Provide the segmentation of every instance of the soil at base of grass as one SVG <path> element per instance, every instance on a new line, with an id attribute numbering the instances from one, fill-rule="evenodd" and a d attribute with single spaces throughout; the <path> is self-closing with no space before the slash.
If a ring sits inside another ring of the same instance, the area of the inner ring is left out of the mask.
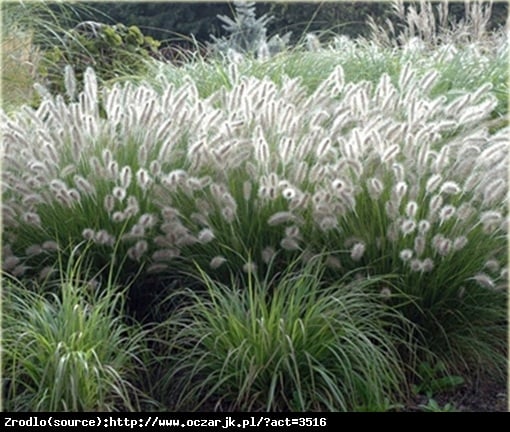
<path id="1" fill-rule="evenodd" d="M 509 412 L 508 397 L 508 384 L 489 379 L 485 379 L 477 383 L 468 383 L 461 386 L 452 391 L 438 393 L 432 396 L 438 406 L 443 407 L 449 404 L 454 412 Z M 410 399 L 404 408 L 397 411 L 404 412 L 423 412 L 428 410 L 423 408 L 429 401 L 428 397 L 424 395 L 416 395 Z M 199 412 L 230 412 L 221 410 L 215 405 L 215 401 L 212 400 L 202 406 Z"/>
<path id="2" fill-rule="evenodd" d="M 508 397 L 508 384 L 500 382 L 485 378 L 482 382 L 466 384 L 455 389 L 455 390 L 436 394 L 432 397 L 440 407 L 450 404 L 456 412 L 509 412 Z M 406 411 L 425 411 L 422 407 L 427 405 L 429 398 L 423 395 L 417 395 L 411 399 L 407 407 Z"/>

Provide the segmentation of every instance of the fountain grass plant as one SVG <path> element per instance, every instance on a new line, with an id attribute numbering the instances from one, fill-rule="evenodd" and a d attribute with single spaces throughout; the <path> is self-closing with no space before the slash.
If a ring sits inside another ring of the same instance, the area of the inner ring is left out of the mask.
<path id="1" fill-rule="evenodd" d="M 64 264 L 68 267 L 60 268 L 60 277 L 56 280 L 49 280 L 40 284 L 19 281 L 7 275 L 3 276 L 3 345 L 2 373 L 4 385 L 3 404 L 7 411 L 138 411 L 156 404 L 140 391 L 147 372 L 146 368 L 148 349 L 146 345 L 147 333 L 136 323 L 127 321 L 124 311 L 125 293 L 113 286 L 111 278 L 100 287 L 93 284 L 94 275 L 86 267 L 86 254 L 78 256 L 76 248 L 73 254 L 75 260 Z"/>
<path id="2" fill-rule="evenodd" d="M 417 301 L 402 312 L 426 334 L 425 344 L 452 366 L 501 364 L 499 354 L 506 341 L 507 225 L 508 127 L 489 134 L 487 123 L 498 103 L 489 84 L 452 98 L 429 96 L 440 74 L 432 69 L 423 76 L 409 62 L 402 68 L 396 84 L 384 73 L 375 86 L 370 81 L 347 82 L 342 67 L 337 67 L 311 94 L 298 78 L 284 78 L 281 84 L 242 75 L 235 63 L 226 68 L 231 88 L 222 88 L 203 99 L 191 78 L 179 88 L 163 79 L 157 86 L 128 84 L 99 89 L 93 69 L 86 72 L 83 92 L 77 95 L 72 69 L 65 71 L 69 103 L 60 96 L 45 95 L 38 110 L 26 107 L 2 119 L 4 166 L 3 214 L 4 226 L 3 269 L 13 275 L 45 278 L 52 270 L 61 242 L 79 244 L 83 239 L 93 242 L 93 255 L 97 269 L 111 265 L 114 247 L 125 260 L 116 267 L 126 282 L 137 274 L 174 275 L 195 270 L 195 262 L 214 279 L 227 284 L 231 273 L 265 272 L 274 254 L 278 255 L 277 271 L 301 255 L 303 264 L 326 249 L 328 276 L 332 280 L 358 269 L 358 278 L 390 273 L 402 274 L 401 290 Z M 479 351 L 470 337 L 486 347 Z M 487 341 L 487 332 L 499 336 Z"/>
<path id="3" fill-rule="evenodd" d="M 346 81 L 358 82 L 366 79 L 375 85 L 384 73 L 388 74 L 395 84 L 405 63 L 413 62 L 418 74 L 425 74 L 431 69 L 438 70 L 439 76 L 432 91 L 432 95 L 446 95 L 450 101 L 460 92 L 472 91 L 489 82 L 493 84 L 494 93 L 498 98 L 498 104 L 493 113 L 497 123 L 506 123 L 500 121 L 508 111 L 508 27 L 489 30 L 489 20 L 492 4 L 466 4 L 466 18 L 457 22 L 448 15 L 448 1 L 442 2 L 434 8 L 430 2 L 424 1 L 405 7 L 401 1 L 393 1 L 392 12 L 399 23 L 396 27 L 389 21 L 386 27 L 377 25 L 370 16 L 367 23 L 371 30 L 371 37 L 352 39 L 344 35 L 329 37 L 328 32 L 323 32 L 328 43 L 322 44 L 316 35 L 306 34 L 297 45 L 268 58 L 262 56 L 257 59 L 252 55 L 230 55 L 226 63 L 217 58 L 205 60 L 198 56 L 183 67 L 154 63 L 154 71 L 147 77 L 163 75 L 174 84 L 181 85 L 187 76 L 191 76 L 201 96 L 205 98 L 223 86 L 231 87 L 226 70 L 230 61 L 238 62 L 241 75 L 260 78 L 269 77 L 274 82 L 281 84 L 283 76 L 300 77 L 304 86 L 312 93 L 339 65 L 343 67 Z M 253 36 L 253 44 L 259 40 Z"/>
<path id="4" fill-rule="evenodd" d="M 406 375 L 396 347 L 410 344 L 409 340 L 398 337 L 406 323 L 400 314 L 385 307 L 376 296 L 367 292 L 366 287 L 389 283 L 383 277 L 358 282 L 326 284 L 322 282 L 323 262 L 318 258 L 303 268 L 297 260 L 277 277 L 271 271 L 262 279 L 250 272 L 241 282 L 234 274 L 229 284 L 218 283 L 208 276 L 208 271 L 199 268 L 200 281 L 205 284 L 205 293 L 187 289 L 174 292 L 167 301 L 173 302 L 176 297 L 180 306 L 159 326 L 157 339 L 164 342 L 157 360 L 159 366 L 168 364 L 158 381 L 161 393 L 166 396 L 168 406 L 178 410 L 265 411 L 386 411 L 403 398 Z"/>
<path id="5" fill-rule="evenodd" d="M 473 91 L 488 82 L 492 83 L 498 103 L 492 117 L 504 117 L 508 111 L 507 103 L 508 85 L 508 69 L 507 65 L 508 51 L 505 35 L 501 33 L 497 51 L 490 53 L 478 50 L 476 46 L 440 46 L 426 51 L 418 47 L 410 47 L 405 50 L 375 45 L 372 41 L 362 39 L 352 40 L 344 36 L 336 37 L 327 44 L 315 51 L 307 51 L 303 45 L 291 48 L 266 60 L 241 57 L 237 58 L 239 71 L 242 76 L 251 76 L 261 79 L 268 77 L 274 82 L 280 84 L 285 76 L 301 79 L 308 92 L 313 92 L 339 65 L 343 68 L 346 81 L 355 82 L 366 80 L 376 84 L 384 73 L 389 75 L 393 83 L 397 82 L 402 69 L 407 62 L 414 62 L 418 74 L 424 75 L 431 69 L 437 70 L 439 75 L 432 90 L 433 95 L 446 95 L 450 101 L 463 91 Z M 207 97 L 223 87 L 231 88 L 233 84 L 229 81 L 228 63 L 220 59 L 204 59 L 197 57 L 194 61 L 178 67 L 170 64 L 154 63 L 152 72 L 148 73 L 147 80 L 157 83 L 158 77 L 162 76 L 177 86 L 182 85 L 189 76 L 193 79 L 201 96 Z"/>

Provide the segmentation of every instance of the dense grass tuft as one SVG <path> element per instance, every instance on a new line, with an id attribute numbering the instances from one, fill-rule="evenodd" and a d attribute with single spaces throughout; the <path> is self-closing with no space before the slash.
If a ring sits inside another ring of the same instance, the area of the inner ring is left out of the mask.
<path id="1" fill-rule="evenodd" d="M 383 283 L 383 278 L 348 284 L 339 283 L 326 286 L 320 282 L 323 265 L 314 263 L 303 269 L 290 268 L 275 281 L 258 279 L 254 274 L 247 275 L 247 283 L 240 284 L 234 279 L 227 285 L 215 282 L 202 270 L 202 280 L 207 288 L 203 295 L 189 289 L 175 294 L 183 304 L 160 326 L 158 338 L 167 342 L 167 353 L 158 360 L 168 363 L 167 373 L 160 380 L 163 391 L 177 410 L 213 409 L 217 410 L 268 411 L 385 411 L 397 399 L 404 385 L 404 372 L 395 347 L 397 341 L 391 336 L 396 320 L 402 322 L 400 317 L 379 304 L 376 297 L 365 292 L 367 287 Z M 406 341 L 397 340 L 403 346 Z"/>
<path id="2" fill-rule="evenodd" d="M 38 285 L 39 291 L 8 276 L 3 277 L 3 356 L 4 408 L 9 411 L 138 411 L 152 403 L 139 389 L 146 375 L 145 365 L 147 358 L 146 332 L 137 324 L 126 319 L 124 312 L 124 294 L 110 285 L 99 290 L 82 264 L 81 258 L 77 258 L 73 265 L 63 269 L 60 281 Z"/>

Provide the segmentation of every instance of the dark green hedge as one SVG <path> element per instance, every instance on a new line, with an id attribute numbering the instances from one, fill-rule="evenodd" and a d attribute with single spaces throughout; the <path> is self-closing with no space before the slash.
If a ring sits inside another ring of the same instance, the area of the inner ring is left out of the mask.
<path id="1" fill-rule="evenodd" d="M 222 22 L 216 18 L 218 14 L 232 16 L 233 2 L 153 2 L 149 1 L 127 2 L 81 3 L 89 11 L 79 18 L 92 19 L 113 24 L 120 22 L 126 25 L 136 25 L 146 34 L 163 41 L 179 39 L 179 34 L 188 37 L 193 34 L 199 42 L 210 41 L 210 33 L 218 36 L 223 35 Z M 391 3 L 374 1 L 361 2 L 351 1 L 335 1 L 300 3 L 286 2 L 257 2 L 257 14 L 269 13 L 275 17 L 268 25 L 268 36 L 275 34 L 283 34 L 289 31 L 293 32 L 292 42 L 296 42 L 303 34 L 309 31 L 319 32 L 332 31 L 353 36 L 366 33 L 365 19 L 370 15 L 381 21 L 391 16 Z M 492 26 L 498 26 L 505 22 L 508 12 L 508 2 L 495 2 L 493 6 L 493 15 Z M 450 3 L 450 10 L 458 18 L 462 17 L 464 10 L 464 2 Z M 109 21 L 104 15 L 110 16 Z"/>

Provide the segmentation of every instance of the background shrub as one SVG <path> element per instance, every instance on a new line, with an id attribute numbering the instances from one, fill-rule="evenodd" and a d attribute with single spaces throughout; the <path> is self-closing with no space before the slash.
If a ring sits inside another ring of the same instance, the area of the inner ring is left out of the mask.
<path id="1" fill-rule="evenodd" d="M 381 25 L 389 18 L 397 29 L 402 22 L 393 13 L 391 2 L 376 2 L 340 1 L 337 2 L 257 2 L 256 11 L 258 16 L 265 14 L 273 15 L 274 19 L 268 23 L 268 36 L 292 32 L 292 43 L 296 43 L 308 32 L 337 34 L 342 33 L 350 37 L 367 36 L 371 30 L 366 24 L 367 15 L 375 17 L 377 24 Z M 121 22 L 127 25 L 137 25 L 146 33 L 159 40 L 174 40 L 182 36 L 189 37 L 192 33 L 196 39 L 203 43 L 208 42 L 211 33 L 218 37 L 226 34 L 218 23 L 217 15 L 232 15 L 234 7 L 232 2 L 174 2 L 170 10 L 164 3 L 152 2 L 130 2 L 126 5 L 113 2 L 94 4 L 95 12 L 81 15 L 81 20 L 90 19 L 97 19 L 98 12 L 111 17 L 111 23 Z M 490 25 L 492 29 L 504 24 L 508 15 L 508 5 L 504 2 L 494 2 L 492 11 Z M 463 2 L 449 2 L 449 15 L 453 21 L 458 21 L 465 13 L 465 6 Z"/>
<path id="2" fill-rule="evenodd" d="M 65 92 L 64 76 L 63 72 L 66 66 L 72 66 L 80 83 L 83 78 L 83 73 L 87 67 L 93 67 L 101 81 L 108 81 L 128 75 L 137 76 L 143 75 L 151 56 L 157 56 L 157 49 L 160 43 L 149 36 L 144 36 L 138 27 L 134 26 L 127 27 L 121 23 L 112 26 L 92 21 L 85 21 L 65 33 L 62 45 L 57 45 L 46 51 L 39 65 L 39 73 L 50 91 L 60 93 Z"/>

